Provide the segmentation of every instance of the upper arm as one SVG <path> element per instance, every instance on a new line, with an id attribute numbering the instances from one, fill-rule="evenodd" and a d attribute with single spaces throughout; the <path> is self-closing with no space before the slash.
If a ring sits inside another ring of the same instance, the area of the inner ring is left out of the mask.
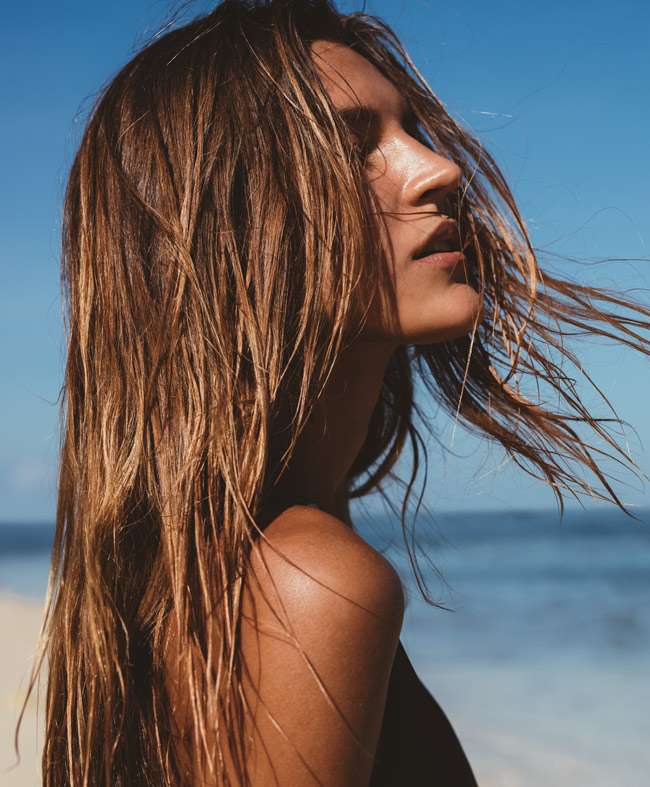
<path id="1" fill-rule="evenodd" d="M 268 543 L 259 542 L 252 559 L 243 606 L 241 652 L 248 676 L 243 689 L 252 710 L 253 757 L 249 760 L 253 786 L 278 784 L 290 787 L 321 784 L 331 787 L 358 787 L 369 782 L 382 720 L 389 679 L 402 622 L 404 603 L 400 579 L 388 562 L 339 521 L 322 512 L 299 507 L 287 513 L 285 520 L 267 531 Z"/>

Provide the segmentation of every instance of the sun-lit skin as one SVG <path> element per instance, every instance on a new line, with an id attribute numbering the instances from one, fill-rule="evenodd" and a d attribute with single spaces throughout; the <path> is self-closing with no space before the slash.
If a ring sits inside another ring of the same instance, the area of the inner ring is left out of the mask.
<path id="1" fill-rule="evenodd" d="M 460 185 L 461 170 L 454 162 L 434 152 L 411 135 L 405 121 L 408 107 L 398 89 L 370 62 L 349 47 L 326 40 L 317 40 L 312 45 L 312 54 L 330 97 L 339 111 L 360 106 L 376 111 L 379 123 L 372 135 L 373 144 L 366 157 L 368 177 L 385 217 L 385 231 L 382 243 L 391 266 L 399 328 L 397 335 L 391 335 L 375 313 L 368 325 L 368 337 L 391 339 L 410 344 L 439 342 L 459 337 L 471 331 L 480 308 L 480 296 L 466 282 L 462 261 L 452 269 L 438 268 L 424 262 L 413 262 L 412 254 L 446 215 L 446 197 Z"/>
<path id="2" fill-rule="evenodd" d="M 400 93 L 371 63 L 348 47 L 322 39 L 312 43 L 312 53 L 329 95 L 339 111 L 363 105 L 377 112 L 380 122 L 367 158 L 368 179 L 386 216 L 385 233 L 381 240 L 391 263 L 398 322 L 397 332 L 390 331 L 377 308 L 372 312 L 365 333 L 340 355 L 331 377 L 295 449 L 292 461 L 281 485 L 288 501 L 295 499 L 296 490 L 342 520 L 348 520 L 347 506 L 341 485 L 362 446 L 390 357 L 399 345 L 439 342 L 465 335 L 472 330 L 481 306 L 478 293 L 466 283 L 462 263 L 452 271 L 413 261 L 412 256 L 445 215 L 445 197 L 459 185 L 460 171 L 456 164 L 432 151 L 410 135 L 404 124 L 405 103 Z"/>

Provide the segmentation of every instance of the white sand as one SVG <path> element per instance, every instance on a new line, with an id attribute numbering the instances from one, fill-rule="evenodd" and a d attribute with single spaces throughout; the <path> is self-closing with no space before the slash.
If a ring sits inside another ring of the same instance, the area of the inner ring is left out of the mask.
<path id="1" fill-rule="evenodd" d="M 40 773 L 40 749 L 38 741 L 42 741 L 42 734 L 37 735 L 36 701 L 34 696 L 30 701 L 23 721 L 19 743 L 21 760 L 17 767 L 14 746 L 14 733 L 17 719 L 24 695 L 36 648 L 42 615 L 42 608 L 38 603 L 6 594 L 0 594 L 0 629 L 2 633 L 3 647 L 0 651 L 0 783 L 5 787 L 36 787 L 41 784 Z M 43 707 L 41 702 L 41 720 Z"/>

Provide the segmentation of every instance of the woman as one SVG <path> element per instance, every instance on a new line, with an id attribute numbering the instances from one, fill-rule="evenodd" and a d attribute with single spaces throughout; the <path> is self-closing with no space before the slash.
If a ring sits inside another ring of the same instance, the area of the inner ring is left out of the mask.
<path id="1" fill-rule="evenodd" d="M 422 443 L 414 424 L 413 382 L 416 374 L 454 415 L 499 442 L 527 471 L 547 480 L 562 501 L 562 489 L 617 499 L 576 421 L 582 422 L 626 460 L 605 425 L 585 411 L 562 364 L 575 361 L 562 337 L 577 330 L 616 338 L 646 353 L 649 311 L 618 296 L 542 274 L 508 186 L 488 152 L 447 114 L 388 27 L 366 14 L 340 15 L 328 0 L 251 2 L 226 0 L 208 14 L 156 38 L 116 75 L 97 100 L 70 173 L 64 208 L 63 267 L 69 335 L 57 520 L 44 648 L 49 670 L 43 767 L 45 785 L 475 785 L 474 776 L 447 718 L 418 680 L 399 641 L 404 602 L 400 580 L 391 565 L 355 533 L 347 504 L 383 485 L 409 439 L 415 457 L 402 509 L 402 522 Z M 601 492 L 580 476 L 580 467 L 593 472 Z"/>

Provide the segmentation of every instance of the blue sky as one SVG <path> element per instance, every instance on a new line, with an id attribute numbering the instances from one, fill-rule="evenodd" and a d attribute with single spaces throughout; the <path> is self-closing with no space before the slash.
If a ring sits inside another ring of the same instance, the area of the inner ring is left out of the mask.
<path id="1" fill-rule="evenodd" d="M 496 158 L 510 183 L 536 247 L 587 261 L 609 257 L 650 258 L 650 199 L 648 195 L 650 110 L 646 99 L 650 73 L 647 45 L 650 11 L 646 2 L 563 2 L 529 3 L 469 1 L 454 7 L 420 0 L 366 2 L 366 9 L 393 25 L 434 90 L 456 118 L 473 130 Z M 4 8 L 0 39 L 0 82 L 2 187 L 0 191 L 0 346 L 3 350 L 0 383 L 0 520 L 50 520 L 54 514 L 58 436 L 58 396 L 63 364 L 58 257 L 61 202 L 67 174 L 93 94 L 159 25 L 170 6 L 165 2 L 118 0 L 110 4 L 73 0 L 56 3 L 30 0 Z M 549 490 L 503 462 L 503 452 L 457 429 L 451 454 L 444 456 L 433 442 L 426 499 L 437 509 L 539 508 L 554 505 Z M 622 416 L 636 428 L 627 432 L 631 452 L 648 473 L 650 363 L 618 347 L 591 343 L 580 344 L 580 355 Z M 593 284 L 626 288 L 649 287 L 650 261 L 584 265 L 557 260 L 556 267 Z M 650 506 L 648 487 L 628 476 L 620 494 L 634 506 Z M 436 416 L 436 430 L 443 443 L 451 445 L 453 426 L 447 417 Z M 340 2 L 341 10 L 360 10 L 362 2 Z"/>

